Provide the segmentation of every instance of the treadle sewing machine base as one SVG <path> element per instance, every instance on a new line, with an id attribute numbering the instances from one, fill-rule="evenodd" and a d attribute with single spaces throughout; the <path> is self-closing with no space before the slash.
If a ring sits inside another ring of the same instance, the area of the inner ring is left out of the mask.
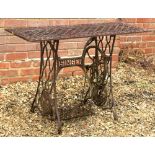
<path id="1" fill-rule="evenodd" d="M 59 42 L 58 40 L 50 41 L 45 41 L 41 42 L 41 57 L 40 70 L 40 74 L 37 91 L 30 111 L 34 112 L 34 109 L 38 107 L 43 110 L 42 113 L 47 113 L 45 107 L 49 110 L 52 115 L 53 113 L 53 119 L 56 119 L 58 124 L 58 133 L 61 133 L 61 125 L 62 123 L 60 118 L 60 114 L 59 110 L 57 106 L 57 99 L 56 82 L 58 74 L 62 68 L 75 66 L 79 66 L 83 71 L 86 77 L 89 82 L 89 87 L 85 94 L 83 101 L 85 105 L 90 98 L 97 106 L 99 106 L 107 104 L 107 108 L 113 108 L 114 105 L 112 89 L 111 75 L 112 57 L 113 50 L 115 39 L 115 35 L 111 36 L 90 37 L 86 43 L 83 51 L 82 56 L 71 58 L 60 58 L 58 55 L 58 48 Z M 89 58 L 89 65 L 84 62 Z M 51 58 L 53 58 L 53 66 L 51 63 Z M 109 92 L 107 89 L 107 85 L 109 85 Z M 92 50 L 94 50 L 93 57 L 92 54 Z M 50 84 L 51 80 L 53 82 Z M 103 45 L 103 41 L 105 42 Z M 48 73 L 47 70 L 45 70 L 48 69 Z M 91 49 L 91 54 L 90 52 Z"/>
<path id="2" fill-rule="evenodd" d="M 117 115 L 115 111 L 115 105 L 113 97 L 111 72 L 112 68 L 112 56 L 115 42 L 116 34 L 127 34 L 132 33 L 145 32 L 146 30 L 125 24 L 116 22 L 116 23 L 85 24 L 81 25 L 67 26 L 59 26 L 36 28 L 27 28 L 5 29 L 8 31 L 28 41 L 40 42 L 40 71 L 39 80 L 36 93 L 31 107 L 31 111 L 34 112 L 37 107 L 42 115 L 51 115 L 51 119 L 57 121 L 57 128 L 59 135 L 62 131 L 62 120 L 69 119 L 67 115 L 69 113 L 74 117 L 71 113 L 74 111 L 82 111 L 78 113 L 80 117 L 84 113 L 89 113 L 89 104 L 94 104 L 98 106 L 106 108 L 111 109 L 115 120 L 117 120 Z M 58 102 L 59 96 L 57 92 L 57 88 L 56 83 L 58 75 L 61 70 L 66 67 L 72 67 L 77 66 L 82 69 L 87 80 L 89 85 L 86 89 L 85 85 L 84 88 L 83 97 L 81 101 L 81 104 L 73 108 L 67 108 L 66 113 L 63 108 L 58 107 Z M 89 38 L 85 45 L 81 56 L 76 57 L 64 58 L 59 57 L 59 40 L 64 39 L 69 39 L 73 38 Z"/>

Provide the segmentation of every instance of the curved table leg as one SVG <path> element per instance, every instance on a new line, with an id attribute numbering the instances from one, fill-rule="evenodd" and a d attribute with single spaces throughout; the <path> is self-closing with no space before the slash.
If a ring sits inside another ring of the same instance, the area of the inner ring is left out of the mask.
<path id="1" fill-rule="evenodd" d="M 40 58 L 40 71 L 39 80 L 36 93 L 33 101 L 31 107 L 31 111 L 34 112 L 36 107 L 39 111 L 40 111 L 42 115 L 53 115 L 54 120 L 56 120 L 59 134 L 61 133 L 61 127 L 62 125 L 58 108 L 57 103 L 56 81 L 59 70 L 58 65 L 58 56 L 57 54 L 59 42 L 58 40 L 55 41 L 42 41 L 40 44 L 41 51 Z"/>
<path id="2" fill-rule="evenodd" d="M 88 99 L 91 99 L 97 106 L 101 106 L 105 109 L 106 108 L 111 109 L 115 120 L 117 119 L 117 115 L 115 111 L 115 105 L 113 97 L 112 84 L 112 78 L 111 74 L 112 66 L 112 57 L 115 40 L 115 36 L 111 35 L 113 36 L 103 36 L 90 38 L 86 44 L 84 48 L 83 55 L 83 59 L 89 58 L 91 62 L 89 65 L 85 65 L 85 60 L 83 60 L 83 69 L 87 78 L 89 83 L 89 87 L 84 98 L 84 103 L 86 103 Z M 92 50 L 89 49 L 94 49 L 93 57 L 91 54 Z"/>

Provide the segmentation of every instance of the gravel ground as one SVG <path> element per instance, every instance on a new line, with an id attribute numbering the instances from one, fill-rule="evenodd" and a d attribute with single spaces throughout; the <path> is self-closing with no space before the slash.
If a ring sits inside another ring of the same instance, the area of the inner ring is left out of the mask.
<path id="1" fill-rule="evenodd" d="M 37 82 L 29 82 L 23 83 L 19 82 L 14 84 L 10 84 L 6 86 L 0 86 L 0 136 L 67 136 L 155 136 L 155 73 L 147 71 L 141 68 L 132 67 L 124 63 L 120 63 L 116 70 L 113 74 L 113 78 L 114 96 L 116 103 L 116 110 L 118 117 L 118 121 L 114 121 L 112 114 L 110 110 L 103 110 L 100 108 L 93 105 L 92 107 L 94 114 L 87 116 L 64 121 L 62 135 L 57 135 L 56 126 L 54 122 L 50 120 L 46 117 L 42 117 L 38 112 L 34 113 L 30 113 L 30 106 L 34 95 L 36 90 Z M 60 79 L 58 83 L 58 91 L 60 92 L 60 96 L 64 96 L 70 99 L 66 100 L 72 104 L 79 94 L 81 90 L 83 82 L 83 76 L 75 76 L 73 77 L 67 78 L 64 80 Z"/>

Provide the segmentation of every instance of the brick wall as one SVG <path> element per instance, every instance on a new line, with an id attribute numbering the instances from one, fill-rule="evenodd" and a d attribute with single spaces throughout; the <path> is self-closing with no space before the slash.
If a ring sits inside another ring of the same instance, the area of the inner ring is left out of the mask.
<path id="1" fill-rule="evenodd" d="M 9 27 L 30 27 L 37 26 L 64 25 L 83 24 L 88 23 L 111 22 L 118 20 L 110 17 L 110 19 L 0 19 L 0 84 L 4 84 L 19 81 L 25 81 L 34 80 L 38 79 L 39 63 L 39 59 L 40 55 L 39 50 L 39 43 L 33 43 L 25 41 L 24 40 L 12 35 L 4 30 L 4 28 Z M 140 48 L 144 49 L 145 53 L 150 54 L 154 53 L 155 49 L 155 36 L 153 32 L 148 34 L 136 35 L 132 35 L 117 37 L 113 58 L 113 65 L 116 65 L 118 58 L 117 56 L 120 49 L 124 46 L 133 43 L 135 48 Z M 61 41 L 60 40 L 59 53 L 60 56 L 75 56 L 81 54 L 86 39 L 70 39 Z M 122 19 L 122 21 L 142 27 L 151 29 L 155 29 L 155 19 L 149 18 L 151 19 L 140 19 L 137 18 L 133 19 Z M 64 74 L 69 74 L 76 69 L 76 74 L 82 73 L 77 67 L 72 69 L 65 68 L 61 73 Z"/>
<path id="2" fill-rule="evenodd" d="M 145 54 L 150 55 L 155 54 L 155 23 L 155 18 L 134 18 L 130 19 L 122 19 L 122 21 L 130 24 L 133 25 L 144 28 L 148 29 L 153 31 L 154 32 L 145 33 L 138 35 L 140 34 L 134 34 L 122 36 L 120 36 L 120 48 L 124 48 L 126 46 L 131 46 L 135 49 L 141 49 Z"/>

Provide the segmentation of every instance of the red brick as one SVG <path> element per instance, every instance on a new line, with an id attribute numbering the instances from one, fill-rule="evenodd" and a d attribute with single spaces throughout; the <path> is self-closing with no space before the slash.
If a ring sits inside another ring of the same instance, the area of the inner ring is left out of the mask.
<path id="1" fill-rule="evenodd" d="M 147 46 L 148 45 L 144 42 L 140 42 L 133 44 L 133 47 L 136 48 L 146 48 Z"/>
<path id="2" fill-rule="evenodd" d="M 78 75 L 84 75 L 84 72 L 81 70 L 76 70 L 72 72 L 72 75 L 75 75 L 73 76 Z"/>
<path id="3" fill-rule="evenodd" d="M 7 78 L 5 79 L 0 79 L 0 84 L 3 85 L 9 84 L 9 79 Z"/>
<path id="4" fill-rule="evenodd" d="M 77 48 L 83 49 L 85 45 L 85 42 L 77 42 Z"/>
<path id="5" fill-rule="evenodd" d="M 127 40 L 127 36 L 120 36 L 120 42 L 126 42 Z"/>
<path id="6" fill-rule="evenodd" d="M 28 58 L 32 59 L 33 58 L 40 58 L 40 52 L 36 51 L 32 51 L 28 52 Z"/>
<path id="7" fill-rule="evenodd" d="M 0 27 L 4 27 L 4 19 L 0 19 Z"/>
<path id="8" fill-rule="evenodd" d="M 16 52 L 16 45 L 10 44 L 6 44 L 5 43 L 3 52 Z"/>
<path id="9" fill-rule="evenodd" d="M 137 22 L 137 18 L 122 18 L 120 19 L 124 22 L 131 23 L 136 23 Z"/>
<path id="10" fill-rule="evenodd" d="M 20 52 L 27 51 L 27 47 L 26 44 L 7 44 L 6 47 L 5 52 Z"/>
<path id="11" fill-rule="evenodd" d="M 140 44 L 140 42 L 136 43 L 138 42 L 134 42 L 134 43 L 127 43 L 126 46 L 128 44 L 128 47 L 131 48 L 139 48 Z"/>
<path id="12" fill-rule="evenodd" d="M 18 82 L 22 81 L 22 82 L 30 80 L 29 79 L 29 77 L 14 77 L 16 78 L 11 78 L 9 79 L 10 83 Z"/>
<path id="13" fill-rule="evenodd" d="M 94 48 L 90 48 L 92 49 L 88 49 L 90 50 L 88 51 L 90 55 L 95 55 L 95 49 Z"/>
<path id="14" fill-rule="evenodd" d="M 118 19 L 112 18 L 100 18 L 86 19 L 82 19 L 78 18 L 80 19 L 69 19 L 69 25 L 83 24 L 94 23 L 98 23 L 109 22 L 113 22 L 117 20 Z"/>
<path id="15" fill-rule="evenodd" d="M 92 62 L 92 61 L 89 57 L 85 57 L 84 63 L 87 64 L 93 63 Z"/>
<path id="16" fill-rule="evenodd" d="M 26 62 L 27 61 L 23 61 L 19 62 L 10 62 L 10 67 L 13 68 L 26 68 L 31 66 L 31 62 L 30 61 Z"/>
<path id="17" fill-rule="evenodd" d="M 16 52 L 23 52 L 27 51 L 27 45 L 25 44 L 17 44 L 15 45 L 16 47 Z"/>
<path id="18" fill-rule="evenodd" d="M 155 47 L 155 42 L 147 42 L 147 47 Z"/>
<path id="19" fill-rule="evenodd" d="M 145 18 L 137 18 L 137 22 L 140 23 L 148 22 L 147 21 L 147 19 Z"/>
<path id="20" fill-rule="evenodd" d="M 36 81 L 39 80 L 39 75 L 34 75 L 36 76 L 32 76 L 32 81 Z"/>
<path id="21" fill-rule="evenodd" d="M 113 61 L 117 62 L 118 60 L 118 54 L 113 54 L 112 57 L 112 61 Z"/>
<path id="22" fill-rule="evenodd" d="M 152 48 L 152 53 L 155 54 L 155 48 Z"/>
<path id="23" fill-rule="evenodd" d="M 5 42 L 5 37 L 4 36 L 0 36 L 0 45 L 4 44 Z"/>
<path id="24" fill-rule="evenodd" d="M 144 28 L 149 29 L 155 29 L 155 23 L 144 23 L 143 26 L 144 24 Z"/>
<path id="25" fill-rule="evenodd" d="M 27 59 L 27 53 L 9 53 L 11 54 L 6 54 L 6 60 L 22 60 Z"/>
<path id="26" fill-rule="evenodd" d="M 85 24 L 93 22 L 93 21 L 87 20 L 89 19 L 69 19 L 69 25 L 83 24 Z M 94 23 L 95 21 L 94 19 Z"/>
<path id="27" fill-rule="evenodd" d="M 120 51 L 120 47 L 114 47 L 113 54 L 118 54 Z"/>
<path id="28" fill-rule="evenodd" d="M 117 18 L 97 18 L 93 20 L 92 23 L 96 23 L 94 22 L 98 23 L 109 22 L 116 22 L 117 20 Z"/>
<path id="29" fill-rule="evenodd" d="M 39 51 L 40 49 L 40 44 L 36 43 L 29 43 L 31 44 L 26 44 L 27 48 L 27 51 Z"/>
<path id="30" fill-rule="evenodd" d="M 60 44 L 66 42 L 85 42 L 89 39 L 87 38 L 76 38 L 72 39 L 62 40 L 60 40 Z"/>
<path id="31" fill-rule="evenodd" d="M 153 52 L 153 49 L 151 48 L 145 48 L 144 51 L 146 54 L 149 54 Z"/>
<path id="32" fill-rule="evenodd" d="M 73 72 L 69 71 L 70 72 L 62 72 L 58 75 L 61 77 L 66 77 L 73 76 Z"/>
<path id="33" fill-rule="evenodd" d="M 5 36 L 4 40 L 5 38 L 5 43 L 8 44 L 23 44 L 27 42 L 25 40 L 20 38 L 16 36 Z"/>
<path id="34" fill-rule="evenodd" d="M 119 47 L 120 45 L 120 40 L 118 39 L 116 39 L 115 43 L 115 47 Z"/>
<path id="35" fill-rule="evenodd" d="M 146 23 L 155 22 L 155 18 L 137 18 L 137 22 L 140 23 Z"/>
<path id="36" fill-rule="evenodd" d="M 4 24 L 5 27 L 26 27 L 27 25 L 27 19 L 5 19 Z"/>
<path id="37" fill-rule="evenodd" d="M 69 19 L 49 19 L 49 25 L 55 26 L 58 25 L 69 25 Z"/>
<path id="38" fill-rule="evenodd" d="M 49 26 L 49 19 L 28 19 L 27 22 L 27 26 L 30 27 L 36 27 L 45 26 Z"/>
<path id="39" fill-rule="evenodd" d="M 77 71 L 75 70 L 79 70 L 81 69 L 77 66 L 73 67 L 67 67 L 63 69 L 63 73 Z"/>
<path id="40" fill-rule="evenodd" d="M 38 27 L 38 19 L 28 19 L 27 22 L 27 26 L 30 27 Z"/>
<path id="41" fill-rule="evenodd" d="M 8 62 L 0 62 L 0 69 L 8 69 L 9 67 L 10 66 Z"/>
<path id="42" fill-rule="evenodd" d="M 113 73 L 113 68 L 116 68 L 118 64 L 118 61 L 112 61 L 112 71 Z"/>
<path id="43" fill-rule="evenodd" d="M 5 54 L 0 54 L 0 61 L 4 61 L 5 57 Z"/>
<path id="44" fill-rule="evenodd" d="M 40 61 L 33 61 L 33 67 L 39 67 L 40 65 Z"/>
<path id="45" fill-rule="evenodd" d="M 130 36 L 132 37 L 127 37 L 127 41 L 131 42 L 140 41 L 141 41 L 142 37 L 141 39 L 141 36 Z"/>
<path id="46" fill-rule="evenodd" d="M 0 98 L 1 100 L 4 96 L 4 94 L 0 92 Z M 1 81 L 0 79 L 0 83 L 1 85 Z"/>
<path id="47" fill-rule="evenodd" d="M 67 57 L 68 55 L 68 50 L 59 50 L 58 52 L 58 56 L 61 57 Z"/>
<path id="48" fill-rule="evenodd" d="M 155 39 L 155 35 L 147 35 L 149 36 L 145 35 L 147 36 L 142 36 L 142 41 L 154 41 Z"/>
<path id="49" fill-rule="evenodd" d="M 16 70 L 2 70 L 0 71 L 0 75 L 3 79 L 3 77 L 11 77 L 18 76 L 18 71 Z"/>
<path id="50" fill-rule="evenodd" d="M 2 44 L 4 45 L 0 45 L 0 52 L 6 52 L 6 45 Z"/>
<path id="51" fill-rule="evenodd" d="M 23 76 L 34 75 L 38 75 L 39 73 L 39 69 L 33 69 L 29 68 L 31 69 L 23 69 L 20 71 L 20 75 Z"/>
<path id="52" fill-rule="evenodd" d="M 64 42 L 59 45 L 59 50 L 64 50 L 73 49 L 77 49 L 77 43 L 75 42 Z"/>
<path id="53" fill-rule="evenodd" d="M 0 51 L 3 52 L 20 52 L 27 51 L 27 48 L 25 44 L 3 44 L 5 45 L 0 45 Z"/>
<path id="54" fill-rule="evenodd" d="M 77 49 L 79 48 L 75 49 L 68 50 L 68 56 L 81 56 L 82 55 L 83 49 Z"/>
<path id="55" fill-rule="evenodd" d="M 49 26 L 49 19 L 39 19 L 38 22 L 38 26 Z"/>
<path id="56" fill-rule="evenodd" d="M 120 49 L 124 48 L 126 44 L 122 43 L 120 43 Z"/>
<path id="57" fill-rule="evenodd" d="M 1 84 L 5 85 L 6 84 L 18 82 L 22 81 L 23 82 L 29 81 L 30 79 L 30 77 L 9 77 L 11 78 L 7 78 L 1 79 Z"/>

